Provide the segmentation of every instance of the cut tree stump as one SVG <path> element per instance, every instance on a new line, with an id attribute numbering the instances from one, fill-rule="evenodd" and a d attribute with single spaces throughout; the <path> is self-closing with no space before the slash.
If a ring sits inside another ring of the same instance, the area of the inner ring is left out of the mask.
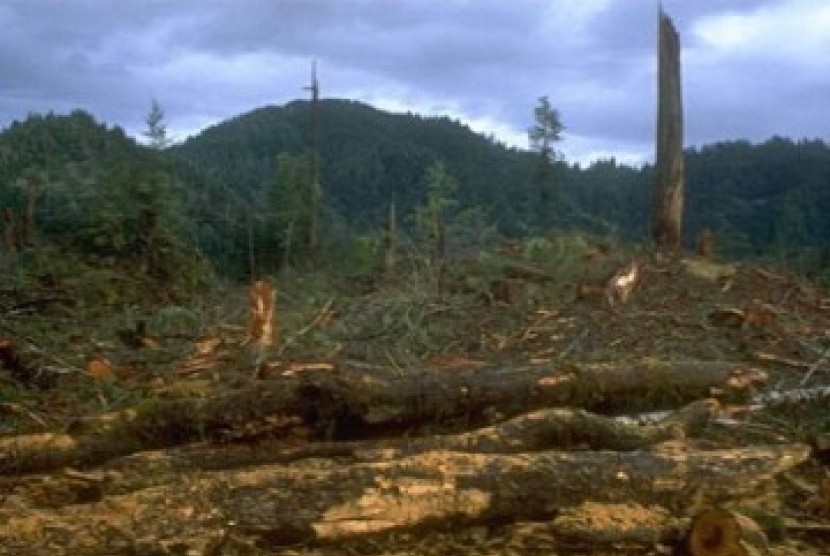
<path id="1" fill-rule="evenodd" d="M 687 545 L 691 556 L 760 556 L 769 554 L 768 543 L 764 532 L 756 522 L 746 516 L 730 510 L 718 508 L 711 508 L 698 513 L 692 521 L 688 536 Z"/>

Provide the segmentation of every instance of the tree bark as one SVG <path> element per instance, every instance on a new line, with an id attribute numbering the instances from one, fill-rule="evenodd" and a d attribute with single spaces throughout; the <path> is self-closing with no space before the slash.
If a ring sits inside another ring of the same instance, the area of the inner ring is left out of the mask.
<path id="1" fill-rule="evenodd" d="M 690 404 L 653 425 L 626 424 L 613 419 L 578 410 L 538 410 L 493 426 L 458 434 L 357 441 L 319 442 L 300 442 L 296 439 L 268 439 L 254 443 L 224 444 L 201 443 L 155 451 L 144 451 L 106 463 L 101 469 L 104 473 L 114 471 L 124 478 L 108 482 L 107 492 L 131 491 L 172 481 L 180 474 L 207 470 L 214 471 L 259 465 L 292 464 L 302 460 L 321 458 L 336 459 L 340 464 L 370 462 L 401 458 L 438 450 L 482 454 L 514 454 L 559 449 L 597 449 L 628 451 L 647 448 L 661 442 L 694 436 L 709 420 L 718 407 L 711 399 Z"/>
<path id="2" fill-rule="evenodd" d="M 451 432 L 496 422 L 536 409 L 555 407 L 581 407 L 601 412 L 639 411 L 664 408 L 706 397 L 715 389 L 723 396 L 746 395 L 751 388 L 765 379 L 765 373 L 733 364 L 689 361 L 676 363 L 584 364 L 558 368 L 536 367 L 506 369 L 494 367 L 449 372 L 423 371 L 401 376 L 390 371 L 341 368 L 330 371 L 309 371 L 202 399 L 150 400 L 132 409 L 99 418 L 80 425 L 72 435 L 49 434 L 1 439 L 6 450 L 0 454 L 0 474 L 36 471 L 69 465 L 88 465 L 144 449 L 167 447 L 205 438 L 222 441 L 243 440 L 259 436 L 347 440 L 423 432 Z"/>
<path id="3" fill-rule="evenodd" d="M 613 549 L 613 554 L 644 554 L 651 553 L 656 544 L 677 544 L 686 528 L 688 519 L 672 516 L 666 509 L 659 506 L 645 506 L 636 503 L 614 504 L 601 504 L 593 502 L 586 502 L 578 506 L 564 509 L 552 521 L 513 527 L 512 535 L 517 537 L 521 535 L 533 537 L 547 531 L 554 541 L 551 548 L 566 544 L 570 550 L 579 549 L 583 553 L 593 553 L 601 548 Z"/>
<path id="4" fill-rule="evenodd" d="M 343 440 L 386 436 L 421 430 L 450 432 L 499 421 L 536 409 L 554 407 L 583 407 L 602 412 L 657 409 L 706 397 L 716 388 L 723 394 L 745 394 L 766 377 L 762 372 L 726 363 L 684 362 L 676 363 L 633 363 L 625 365 L 593 364 L 575 365 L 558 370 L 545 367 L 504 369 L 495 367 L 449 372 L 424 371 L 407 375 L 341 368 L 334 371 L 309 371 L 202 399 L 150 400 L 135 408 L 85 423 L 72 436 L 47 434 L 1 440 L 6 449 L 0 458 L 0 473 L 35 471 L 68 465 L 88 465 L 144 449 L 167 447 L 202 438 L 229 441 L 260 436 L 283 437 L 295 436 Z"/>
<path id="5" fill-rule="evenodd" d="M 8 497 L 0 510 L 0 534 L 6 547 L 19 556 L 38 554 L 94 554 L 149 553 L 176 542 L 181 554 L 221 538 L 230 528 L 266 547 L 301 542 L 334 542 L 391 531 L 461 524 L 486 523 L 502 519 L 549 519 L 565 508 L 577 506 L 589 500 L 601 503 L 637 503 L 646 506 L 661 506 L 680 516 L 692 503 L 721 502 L 745 495 L 771 483 L 774 476 L 806 460 L 810 449 L 794 445 L 707 451 L 674 448 L 629 452 L 603 451 L 550 452 L 510 455 L 494 455 L 433 451 L 396 460 L 347 465 L 328 460 L 309 460 L 297 465 L 256 467 L 233 472 L 180 474 L 172 483 L 85 503 L 82 511 L 74 505 L 32 509 L 32 501 L 20 492 Z"/>

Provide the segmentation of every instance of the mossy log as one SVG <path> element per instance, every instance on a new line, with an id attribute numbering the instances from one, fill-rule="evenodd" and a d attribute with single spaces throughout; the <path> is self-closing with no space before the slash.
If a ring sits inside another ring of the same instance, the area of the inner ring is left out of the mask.
<path id="1" fill-rule="evenodd" d="M 547 452 L 509 455 L 473 454 L 433 451 L 399 459 L 344 465 L 332 460 L 309 460 L 293 465 L 259 466 L 236 471 L 183 473 L 169 483 L 78 505 L 34 508 L 24 494 L 9 494 L 0 510 L 0 532 L 4 548 L 19 556 L 39 554 L 84 554 L 161 553 L 175 544 L 179 553 L 210 553 L 205 547 L 233 535 L 255 540 L 262 548 L 301 542 L 324 543 L 399 530 L 431 528 L 517 519 L 550 519 L 563 509 L 591 500 L 601 503 L 634 503 L 665 508 L 679 516 L 693 503 L 715 503 L 744 496 L 772 483 L 775 475 L 804 461 L 810 455 L 807 447 L 794 445 L 710 451 L 684 450 Z"/>
<path id="2" fill-rule="evenodd" d="M 167 447 L 201 439 L 228 441 L 261 436 L 343 440 L 380 437 L 419 432 L 453 432 L 496 422 L 539 408 L 558 407 L 587 408 L 602 412 L 667 408 L 708 396 L 713 391 L 745 394 L 766 377 L 762 372 L 727 363 L 686 362 L 682 363 L 634 363 L 622 365 L 588 364 L 556 369 L 541 367 L 517 368 L 488 368 L 447 372 L 427 371 L 403 375 L 373 370 L 341 368 L 330 371 L 309 371 L 198 399 L 149 400 L 136 408 L 85 422 L 69 435 L 44 434 L 33 437 L 15 437 L 0 439 L 0 473 L 17 473 L 73 465 L 88 465 L 144 449 Z"/>

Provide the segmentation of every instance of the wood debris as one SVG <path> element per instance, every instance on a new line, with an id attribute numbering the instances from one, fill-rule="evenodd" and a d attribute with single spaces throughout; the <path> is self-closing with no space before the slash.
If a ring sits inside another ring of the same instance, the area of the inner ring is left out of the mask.
<path id="1" fill-rule="evenodd" d="M 806 505 L 807 510 L 811 512 L 830 519 L 830 477 L 822 479 L 814 495 L 807 500 Z"/>
<path id="2" fill-rule="evenodd" d="M 260 349 L 268 349 L 278 343 L 277 330 L 274 317 L 275 305 L 275 289 L 269 281 L 259 280 L 253 283 L 249 290 L 249 318 L 248 336 L 244 343 L 246 345 L 252 345 Z"/>
<path id="3" fill-rule="evenodd" d="M 115 374 L 111 362 L 106 357 L 100 356 L 94 356 L 88 360 L 85 369 L 85 374 L 90 377 L 97 380 L 107 380 L 115 378 Z"/>
<path id="4" fill-rule="evenodd" d="M 638 261 L 633 261 L 617 272 L 608 282 L 605 288 L 605 294 L 609 305 L 613 306 L 617 304 L 625 304 L 640 279 L 641 273 L 640 265 Z"/>
<path id="5" fill-rule="evenodd" d="M 681 268 L 689 275 L 710 282 L 722 284 L 734 277 L 737 272 L 737 265 L 731 264 L 719 264 L 699 259 L 684 259 L 680 261 Z"/>
<path id="6" fill-rule="evenodd" d="M 767 538 L 760 526 L 754 521 L 746 516 L 730 510 L 718 508 L 711 508 L 698 513 L 694 518 L 689 532 L 687 546 L 691 556 L 759 556 L 769 553 Z"/>

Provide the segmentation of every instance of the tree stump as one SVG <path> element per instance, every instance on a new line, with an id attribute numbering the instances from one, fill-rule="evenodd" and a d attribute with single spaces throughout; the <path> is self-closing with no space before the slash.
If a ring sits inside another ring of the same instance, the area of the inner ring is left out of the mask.
<path id="1" fill-rule="evenodd" d="M 274 316 L 275 287 L 267 280 L 260 280 L 253 283 L 249 290 L 250 320 L 246 343 L 259 350 L 266 350 L 278 343 L 276 326 Z"/>
<path id="2" fill-rule="evenodd" d="M 717 508 L 711 508 L 698 513 L 693 520 L 690 529 L 687 544 L 690 556 L 759 556 L 769 553 L 767 540 L 763 531 L 758 524 L 751 519 L 734 511 Z"/>

